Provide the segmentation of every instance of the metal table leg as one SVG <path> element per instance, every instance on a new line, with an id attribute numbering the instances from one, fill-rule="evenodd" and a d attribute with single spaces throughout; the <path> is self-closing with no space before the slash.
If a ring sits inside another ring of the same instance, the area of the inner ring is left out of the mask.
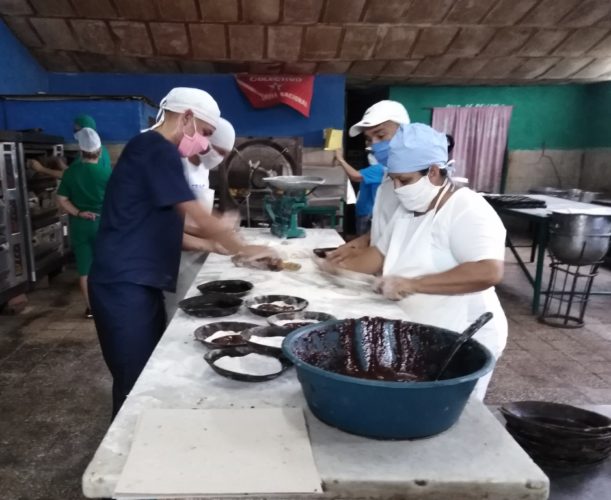
<path id="1" fill-rule="evenodd" d="M 547 232 L 548 228 L 547 221 L 537 221 L 537 238 L 538 244 L 536 264 L 535 274 L 533 286 L 533 291 L 532 310 L 533 314 L 538 314 L 541 292 L 543 273 L 548 236 Z"/>

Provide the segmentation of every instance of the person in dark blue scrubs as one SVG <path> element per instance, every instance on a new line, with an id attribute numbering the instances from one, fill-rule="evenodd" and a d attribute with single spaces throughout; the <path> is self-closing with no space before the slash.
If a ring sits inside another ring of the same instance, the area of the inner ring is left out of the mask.
<path id="1" fill-rule="evenodd" d="M 94 249 L 94 259 L 89 275 L 89 291 L 92 310 L 104 358 L 113 378 L 113 419 L 119 410 L 164 332 L 166 325 L 163 291 L 174 291 L 179 267 L 185 213 L 195 222 L 194 235 L 216 241 L 232 254 L 239 253 L 256 258 L 269 253 L 267 248 L 245 245 L 227 222 L 208 214 L 195 199 L 184 174 L 181 158 L 206 151 L 207 137 L 212 134 L 220 114 L 217 104 L 208 94 L 198 89 L 177 88 L 171 91 L 161 104 L 159 120 L 154 129 L 140 134 L 128 142 L 110 178 L 102 211 L 100 226 Z"/>

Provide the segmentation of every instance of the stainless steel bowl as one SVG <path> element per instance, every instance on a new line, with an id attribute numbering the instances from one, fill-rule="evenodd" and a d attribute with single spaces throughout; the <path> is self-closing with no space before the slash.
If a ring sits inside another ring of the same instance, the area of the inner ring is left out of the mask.
<path id="1" fill-rule="evenodd" d="M 550 226 L 549 252 L 558 260 L 569 265 L 584 265 L 593 264 L 603 259 L 609 248 L 611 233 L 611 222 L 608 217 L 598 215 L 552 212 Z"/>

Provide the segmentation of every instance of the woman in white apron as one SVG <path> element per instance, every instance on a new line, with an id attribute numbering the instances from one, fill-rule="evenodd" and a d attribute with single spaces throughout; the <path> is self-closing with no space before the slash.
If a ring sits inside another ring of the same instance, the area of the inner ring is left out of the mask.
<path id="1" fill-rule="evenodd" d="M 400 203 L 379 241 L 357 260 L 343 261 L 342 267 L 357 271 L 382 275 L 375 288 L 391 300 L 398 300 L 408 320 L 432 325 L 460 332 L 484 312 L 493 312 L 493 319 L 475 335 L 476 339 L 486 346 L 497 360 L 505 347 L 507 336 L 507 321 L 493 287 L 502 279 L 505 248 L 505 228 L 496 213 L 480 195 L 466 188 L 456 189 L 448 177 L 445 167 L 448 160 L 446 136 L 423 124 L 413 124 L 402 127 L 391 141 L 388 165 L 388 174 L 394 184 L 395 194 Z M 491 375 L 480 380 L 474 391 L 476 397 L 483 400 Z"/>

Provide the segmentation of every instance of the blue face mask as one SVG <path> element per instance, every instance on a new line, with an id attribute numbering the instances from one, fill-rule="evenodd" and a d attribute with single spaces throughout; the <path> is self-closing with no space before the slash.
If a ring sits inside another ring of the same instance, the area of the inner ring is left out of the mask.
<path id="1" fill-rule="evenodd" d="M 371 145 L 371 150 L 377 161 L 384 166 L 386 166 L 388 160 L 390 145 L 389 147 L 390 141 L 388 140 L 384 140 Z"/>

